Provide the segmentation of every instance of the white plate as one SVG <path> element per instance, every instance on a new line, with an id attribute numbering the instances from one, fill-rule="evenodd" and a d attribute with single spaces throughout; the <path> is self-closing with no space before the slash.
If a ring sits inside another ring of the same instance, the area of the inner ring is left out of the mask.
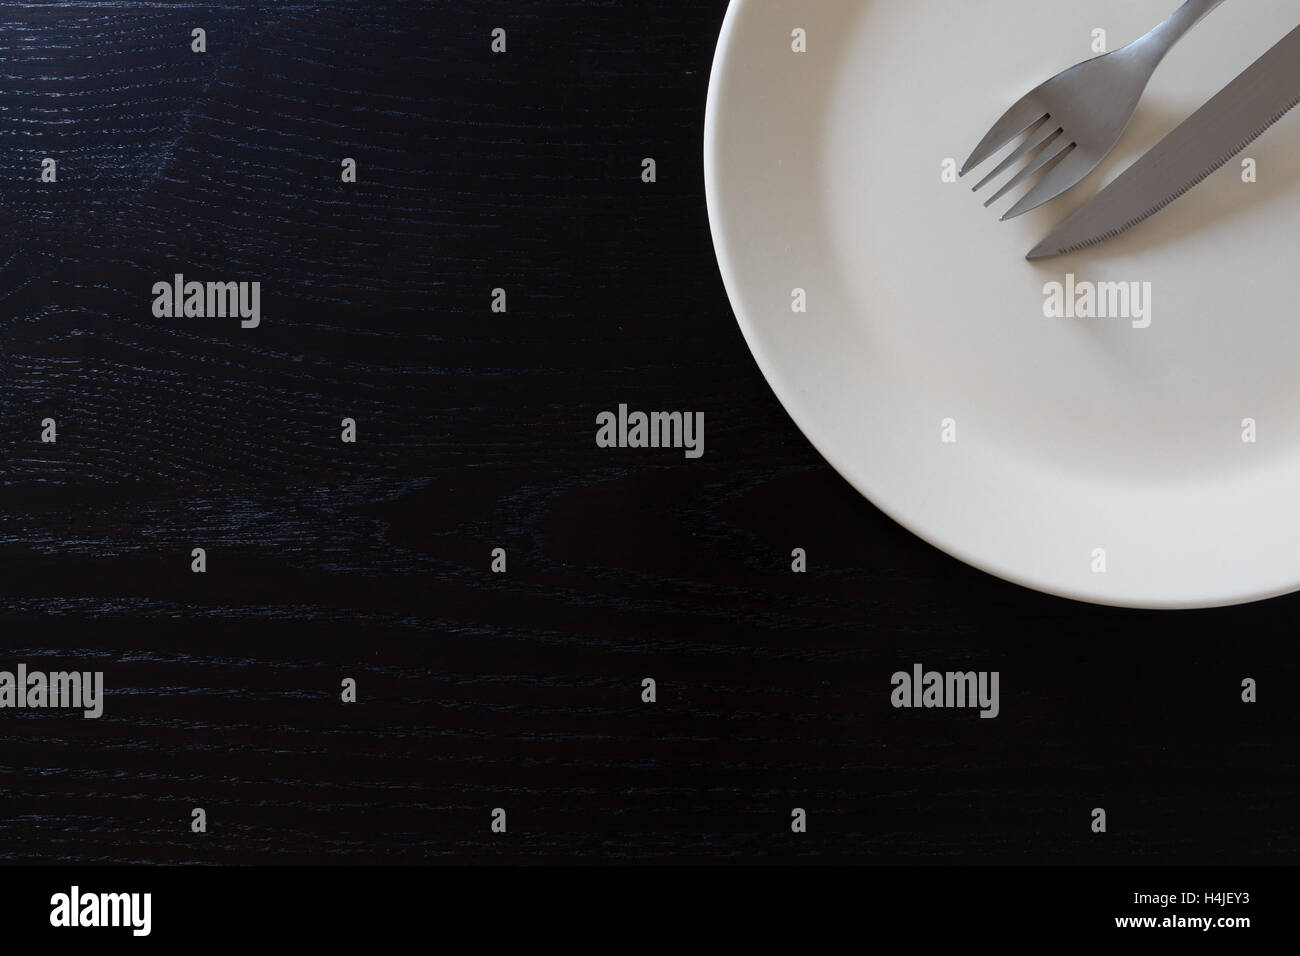
<path id="1" fill-rule="evenodd" d="M 883 511 L 942 550 L 1000 577 L 1065 597 L 1124 606 L 1166 608 L 1216 606 L 1260 599 L 1300 589 L 1300 383 L 1300 111 L 1285 118 L 1242 154 L 1256 161 L 1258 182 L 1244 183 L 1239 158 L 1156 217 L 1116 240 L 1071 256 L 1031 265 L 1023 255 L 1055 225 L 1250 64 L 1300 21 L 1293 0 L 1230 0 L 1176 47 L 1156 75 L 1126 137 L 1097 173 L 1061 198 L 1009 224 L 997 221 L 1011 199 L 985 210 L 969 176 L 957 184 L 942 181 L 943 160 L 962 161 L 1003 109 L 1045 78 L 1092 54 L 1093 30 L 1105 28 L 1111 50 L 1142 34 L 1173 11 L 1174 0 L 734 0 L 724 23 L 709 92 L 705 144 L 707 198 L 720 268 L 740 325 L 763 373 L 799 427 L 833 466 Z M 1150 327 L 1122 318 L 1046 318 L 1044 286 L 1069 272 L 1082 282 L 1151 282 Z M 956 421 L 956 443 L 941 441 L 944 419 Z M 806 30 L 806 53 L 792 51 L 795 29 Z M 794 289 L 806 290 L 807 312 L 794 312 Z M 1246 419 L 1255 421 L 1256 442 L 1243 441 Z"/>

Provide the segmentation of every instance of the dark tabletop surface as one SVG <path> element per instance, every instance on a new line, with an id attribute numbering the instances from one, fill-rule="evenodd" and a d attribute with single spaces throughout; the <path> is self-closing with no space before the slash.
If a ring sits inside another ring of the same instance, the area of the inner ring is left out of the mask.
<path id="1" fill-rule="evenodd" d="M 718 275 L 703 196 L 702 111 L 724 2 L 475 2 L 0 7 L 0 669 L 103 670 L 107 696 L 100 720 L 54 710 L 0 710 L 0 859 L 10 862 L 389 863 L 538 861 L 1293 862 L 1297 860 L 1297 597 L 1216 612 L 1146 613 L 1079 605 L 1002 583 L 931 548 L 881 514 L 822 461 L 775 400 L 744 344 Z M 1001 717 L 889 707 L 890 675 L 912 666 L 1001 672 Z M 616 407 L 704 412 L 707 452 L 694 462 L 673 451 L 596 448 L 595 415 Z M 261 327 L 215 318 L 154 318 L 150 287 L 174 275 L 262 282 Z M 1241 703 L 1242 678 L 1259 680 L 1259 703 Z M 1107 809 L 1108 833 L 1091 833 L 1091 808 Z M 357 183 L 340 182 L 342 157 L 358 160 Z M 42 158 L 57 158 L 58 182 L 40 182 Z M 791 549 L 807 550 L 808 573 L 791 573 Z M 358 442 L 340 442 L 341 418 L 357 421 Z M 191 52 L 191 28 L 207 30 L 207 53 Z M 807 833 L 790 831 L 793 807 L 808 811 Z M 494 27 L 507 30 L 507 53 L 489 50 Z M 207 573 L 190 572 L 194 547 L 207 550 Z M 656 159 L 657 183 L 641 182 L 642 158 Z M 40 441 L 44 418 L 56 419 L 58 443 Z M 507 290 L 508 312 L 491 311 L 492 289 Z M 495 807 L 507 810 L 507 833 L 490 830 Z M 191 832 L 193 808 L 207 811 L 207 832 Z M 507 553 L 507 573 L 490 571 L 494 547 Z M 357 681 L 357 703 L 340 700 L 346 677 Z M 645 677 L 657 681 L 657 701 L 640 700 Z"/>

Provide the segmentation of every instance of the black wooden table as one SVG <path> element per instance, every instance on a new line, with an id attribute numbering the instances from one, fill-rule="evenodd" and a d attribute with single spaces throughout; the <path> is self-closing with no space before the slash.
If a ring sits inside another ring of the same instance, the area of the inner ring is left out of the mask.
<path id="1" fill-rule="evenodd" d="M 104 671 L 103 718 L 53 710 L 0 710 L 0 859 L 11 862 L 380 863 L 546 861 L 1295 862 L 1298 850 L 1296 598 L 1210 613 L 1135 613 L 1069 603 L 1005 584 L 935 551 L 877 512 L 820 459 L 774 399 L 740 336 L 717 272 L 703 197 L 701 120 L 723 2 L 457 2 L 173 6 L 126 3 L 0 6 L 0 530 L 2 669 Z M 912 666 L 1001 671 L 1001 717 L 890 708 L 890 674 Z M 704 412 L 706 454 L 596 447 L 595 416 L 618 407 Z M 261 282 L 262 324 L 250 330 L 230 318 L 155 318 L 150 288 L 173 277 Z M 1242 678 L 1259 680 L 1259 703 L 1241 703 Z M 1092 808 L 1107 808 L 1108 833 L 1090 831 Z M 808 572 L 791 573 L 792 549 L 806 549 Z M 794 807 L 807 810 L 807 833 L 791 832 Z M 357 442 L 340 441 L 342 418 L 356 420 Z M 206 549 L 207 572 L 191 572 L 192 549 Z M 341 181 L 342 159 L 356 159 L 357 182 Z M 206 53 L 191 51 L 193 28 L 206 30 Z M 41 181 L 44 158 L 56 159 L 57 181 Z"/>

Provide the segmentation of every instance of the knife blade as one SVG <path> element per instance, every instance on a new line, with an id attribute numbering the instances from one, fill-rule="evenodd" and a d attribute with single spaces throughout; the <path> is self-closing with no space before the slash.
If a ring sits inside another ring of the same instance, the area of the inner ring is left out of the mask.
<path id="1" fill-rule="evenodd" d="M 1111 239 L 1159 212 L 1221 168 L 1300 103 L 1300 25 L 1058 227 L 1026 256 L 1030 260 L 1051 258 Z"/>

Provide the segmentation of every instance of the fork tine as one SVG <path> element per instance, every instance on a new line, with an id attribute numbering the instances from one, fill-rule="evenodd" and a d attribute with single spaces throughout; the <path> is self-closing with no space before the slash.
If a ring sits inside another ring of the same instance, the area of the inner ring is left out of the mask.
<path id="1" fill-rule="evenodd" d="M 1075 186 L 1099 165 L 1083 151 L 1076 151 L 1053 168 L 1023 197 L 1002 217 L 1003 221 L 1017 217 L 1049 201 Z"/>
<path id="2" fill-rule="evenodd" d="M 986 208 L 1040 169 L 1048 163 L 1060 156 L 1064 151 L 1073 148 L 1073 144 L 1068 144 L 1063 149 L 1059 149 L 1062 132 L 1059 128 L 1048 139 L 1022 170 L 1006 183 L 991 197 L 983 204 Z"/>
<path id="3" fill-rule="evenodd" d="M 973 188 L 973 192 L 979 191 L 982 187 L 1005 171 L 1026 154 L 1031 152 L 1049 138 L 1054 132 L 1053 128 L 1046 125 L 1050 116 L 1045 116 L 1030 128 L 1023 143 L 1000 163 Z M 1061 132 L 1058 128 L 1055 132 Z"/>
<path id="4" fill-rule="evenodd" d="M 1030 94 L 1023 98 L 1011 107 L 993 126 L 972 153 L 960 170 L 959 176 L 963 176 L 973 168 L 981 164 L 1016 137 L 1047 116 L 1047 111 L 1033 101 L 1034 97 Z"/>

